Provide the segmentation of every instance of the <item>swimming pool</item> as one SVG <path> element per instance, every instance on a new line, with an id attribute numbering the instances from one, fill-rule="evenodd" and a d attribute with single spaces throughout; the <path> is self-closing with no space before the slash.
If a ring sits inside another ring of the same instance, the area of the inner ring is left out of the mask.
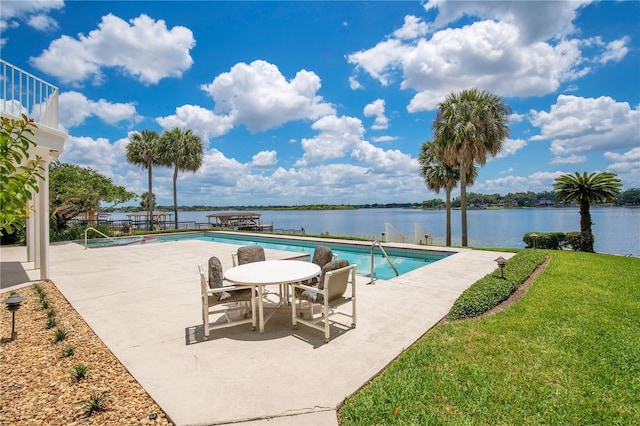
<path id="1" fill-rule="evenodd" d="M 185 240 L 198 240 L 239 245 L 258 245 L 264 248 L 302 253 L 312 256 L 316 245 L 324 245 L 330 247 L 339 258 L 348 260 L 352 264 L 356 264 L 358 275 L 371 276 L 371 245 L 340 243 L 329 241 L 295 239 L 283 237 L 270 237 L 256 236 L 255 234 L 245 235 L 216 232 L 202 232 L 196 233 L 161 235 L 146 239 L 145 244 Z M 451 252 L 389 247 L 385 246 L 384 249 L 400 275 L 442 259 L 452 254 Z M 394 271 L 377 246 L 374 251 L 374 277 L 383 280 L 390 279 L 396 276 Z"/>

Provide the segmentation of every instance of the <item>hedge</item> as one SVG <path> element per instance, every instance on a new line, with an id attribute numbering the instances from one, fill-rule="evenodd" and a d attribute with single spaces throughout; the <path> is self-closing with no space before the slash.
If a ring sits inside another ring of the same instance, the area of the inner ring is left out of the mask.
<path id="1" fill-rule="evenodd" d="M 490 310 L 505 300 L 532 274 L 536 267 L 544 262 L 545 254 L 539 251 L 531 250 L 522 250 L 508 260 L 504 269 L 504 278 L 502 278 L 498 268 L 475 283 L 461 294 L 446 317 L 449 321 L 477 316 Z"/>

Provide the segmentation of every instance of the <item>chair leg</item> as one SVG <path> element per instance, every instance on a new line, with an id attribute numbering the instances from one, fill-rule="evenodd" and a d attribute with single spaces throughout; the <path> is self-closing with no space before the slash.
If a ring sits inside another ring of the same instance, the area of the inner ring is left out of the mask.
<path id="1" fill-rule="evenodd" d="M 258 297 L 254 294 L 252 289 L 252 295 L 250 303 L 251 305 L 252 325 L 252 330 L 255 331 L 256 329 L 257 320 L 256 307 L 256 297 Z"/>
<path id="2" fill-rule="evenodd" d="M 203 307 L 203 320 L 204 336 L 204 340 L 208 340 L 209 336 L 209 331 L 208 312 L 208 307 Z"/>
<path id="3" fill-rule="evenodd" d="M 297 312 L 296 305 L 300 303 L 300 300 L 296 301 L 295 298 L 295 288 L 294 288 L 291 295 L 292 299 L 291 308 L 291 313 L 292 327 L 293 329 L 297 329 Z"/>
<path id="4" fill-rule="evenodd" d="M 330 339 L 329 315 L 329 308 L 327 304 L 323 305 L 323 310 L 325 338 L 325 343 L 328 343 Z"/>

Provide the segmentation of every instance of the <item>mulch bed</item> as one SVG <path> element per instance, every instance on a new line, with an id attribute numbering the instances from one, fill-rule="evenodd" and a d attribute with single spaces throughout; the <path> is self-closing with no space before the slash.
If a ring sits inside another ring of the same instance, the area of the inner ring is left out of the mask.
<path id="1" fill-rule="evenodd" d="M 26 299 L 16 314 L 16 324 L 17 338 L 11 342 L 11 313 L 0 305 L 0 413 L 0 425 L 145 425 L 165 425 L 172 424 L 167 416 L 89 327 L 50 280 L 15 291 L 18 295 Z M 88 417 L 89 403 L 96 402 L 92 397 L 102 397 L 102 410 L 92 412 Z M 81 364 L 89 368 L 87 376 L 78 380 L 74 374 L 74 368 Z M 35 290 L 35 285 L 40 286 L 49 304 L 49 308 L 43 308 L 40 295 Z M 56 344 L 55 336 L 57 328 L 65 330 L 68 336 Z M 55 311 L 55 326 L 47 329 L 48 311 Z M 73 356 L 67 356 L 62 350 L 73 348 Z"/>

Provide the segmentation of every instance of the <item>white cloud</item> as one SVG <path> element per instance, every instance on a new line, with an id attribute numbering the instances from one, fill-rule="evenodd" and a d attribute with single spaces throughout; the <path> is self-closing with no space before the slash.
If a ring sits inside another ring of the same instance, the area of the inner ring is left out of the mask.
<path id="1" fill-rule="evenodd" d="M 551 106 L 550 111 L 530 111 L 530 120 L 532 125 L 540 128 L 541 133 L 532 137 L 531 141 L 542 140 L 551 140 L 551 152 L 557 156 L 565 156 L 571 154 L 635 147 L 640 145 L 640 110 L 632 110 L 627 102 L 617 102 L 612 98 L 605 96 L 597 98 L 585 98 L 567 95 L 559 95 L 556 104 Z"/>
<path id="2" fill-rule="evenodd" d="M 386 136 L 382 136 L 372 137 L 372 141 L 378 143 L 392 142 L 393 141 L 398 139 L 398 137 L 394 136 L 384 135 Z"/>
<path id="3" fill-rule="evenodd" d="M 371 128 L 374 130 L 382 130 L 388 128 L 388 118 L 384 115 L 385 111 L 385 101 L 382 99 L 378 99 L 365 106 L 363 113 L 365 117 L 370 117 L 375 116 L 375 121 Z"/>
<path id="4" fill-rule="evenodd" d="M 433 32 L 430 37 L 416 33 L 416 38 L 407 42 L 400 37 L 409 26 L 405 17 L 405 26 L 372 48 L 355 52 L 347 56 L 348 61 L 355 65 L 355 72 L 364 71 L 384 86 L 391 84 L 395 78 L 402 77 L 401 88 L 417 91 L 407 108 L 409 112 L 434 110 L 447 93 L 471 87 L 478 87 L 495 92 L 505 97 L 541 96 L 558 90 L 562 84 L 568 83 L 591 72 L 592 59 L 583 57 L 582 47 L 587 48 L 583 40 L 569 38 L 575 31 L 572 22 L 577 12 L 586 2 L 485 2 L 479 1 L 449 2 L 429 1 L 425 6 L 427 10 L 439 10 L 434 29 L 467 16 L 473 21 L 462 26 L 442 29 Z M 627 38 L 610 43 L 588 46 L 597 58 L 604 53 L 603 60 L 619 60 L 626 52 Z"/>
<path id="5" fill-rule="evenodd" d="M 64 0 L 31 0 L 27 1 L 3 1 L 0 8 L 0 30 L 3 32 L 9 29 L 19 27 L 19 21 L 23 21 L 36 30 L 45 31 L 56 29 L 58 26 L 57 22 L 47 14 L 51 11 L 64 8 Z"/>
<path id="6" fill-rule="evenodd" d="M 103 17 L 97 29 L 93 30 L 87 35 L 79 34 L 76 39 L 65 35 L 52 42 L 40 56 L 30 58 L 30 63 L 43 72 L 55 76 L 65 83 L 78 83 L 91 78 L 95 84 L 104 81 L 103 68 L 115 68 L 145 84 L 155 84 L 165 77 L 181 77 L 183 72 L 191 67 L 193 61 L 189 53 L 195 44 L 192 32 L 188 28 L 176 26 L 168 30 L 164 20 L 156 21 L 144 14 L 127 22 L 111 14 Z"/>
<path id="7" fill-rule="evenodd" d="M 582 163 L 587 161 L 587 157 L 583 155 L 577 155 L 573 154 L 567 157 L 557 157 L 553 158 L 550 162 L 550 164 L 575 164 Z"/>
<path id="8" fill-rule="evenodd" d="M 265 61 L 257 60 L 250 64 L 240 63 L 233 66 L 230 71 L 218 75 L 211 84 L 201 86 L 213 99 L 215 103 L 214 114 L 230 116 L 234 125 L 244 124 L 251 132 L 261 131 L 278 126 L 289 121 L 304 119 L 316 119 L 322 116 L 335 113 L 334 107 L 316 94 L 321 87 L 320 79 L 314 72 L 300 70 L 292 80 L 287 81 L 276 66 Z"/>
<path id="9" fill-rule="evenodd" d="M 503 149 L 493 158 L 498 159 L 504 158 L 515 155 L 518 151 L 526 146 L 527 142 L 521 139 L 507 139 L 503 144 Z"/>
<path id="10" fill-rule="evenodd" d="M 402 41 L 397 39 L 390 39 L 379 43 L 374 47 L 370 49 L 357 52 L 347 56 L 348 62 L 354 64 L 359 68 L 363 69 L 384 86 L 390 85 L 392 71 L 398 68 L 404 55 L 412 49 L 408 46 L 403 45 Z"/>
<path id="11" fill-rule="evenodd" d="M 522 37 L 525 44 L 555 38 L 561 38 L 576 31 L 572 23 L 575 18 L 579 9 L 593 1 L 591 0 L 582 0 L 567 2 L 559 2 L 505 1 L 466 1 L 462 2 L 441 0 L 430 0 L 424 5 L 427 11 L 434 9 L 438 9 L 438 15 L 435 21 L 435 26 L 440 27 L 452 23 L 465 16 L 474 16 L 486 20 L 497 19 L 514 25 L 521 28 Z"/>
<path id="12" fill-rule="evenodd" d="M 428 28 L 427 24 L 423 22 L 420 18 L 412 15 L 406 15 L 403 27 L 397 30 L 393 34 L 397 39 L 411 40 L 416 38 L 427 34 Z"/>
<path id="13" fill-rule="evenodd" d="M 159 117 L 155 120 L 165 129 L 170 129 L 176 127 L 190 129 L 204 140 L 207 141 L 214 137 L 217 137 L 225 134 L 233 128 L 233 118 L 229 115 L 217 115 L 211 110 L 194 105 L 184 105 L 176 109 L 176 114 L 165 117 Z"/>
<path id="14" fill-rule="evenodd" d="M 262 151 L 258 153 L 252 157 L 251 165 L 255 167 L 268 167 L 277 164 L 277 152 L 273 150 L 269 151 Z"/>
<path id="15" fill-rule="evenodd" d="M 69 136 L 65 143 L 64 149 L 60 157 L 60 161 L 94 169 L 106 176 L 112 178 L 117 175 L 116 171 L 116 167 L 124 161 L 124 152 L 122 144 L 117 145 L 111 144 L 109 140 L 105 138 L 101 138 L 95 139 L 87 137 L 81 137 Z"/>
<path id="16" fill-rule="evenodd" d="M 525 192 L 529 191 L 538 192 L 547 191 L 552 187 L 554 182 L 557 177 L 566 173 L 559 171 L 554 172 L 536 172 L 526 176 L 513 176 L 511 175 L 494 179 L 490 179 L 483 182 L 476 183 L 473 187 L 475 191 L 482 193 L 499 193 L 506 194 L 510 192 Z"/>
<path id="17" fill-rule="evenodd" d="M 367 164 L 374 173 L 383 173 L 387 175 L 404 175 L 412 173 L 419 174 L 418 162 L 409 155 L 397 150 L 384 150 L 378 147 L 373 146 L 369 142 L 363 141 L 356 146 L 351 153 L 351 157 L 355 162 Z"/>
<path id="18" fill-rule="evenodd" d="M 363 89 L 363 87 L 361 83 L 353 76 L 350 76 L 349 78 L 350 88 L 353 90 Z"/>
<path id="19" fill-rule="evenodd" d="M 629 50 L 627 46 L 630 40 L 629 37 L 623 37 L 622 39 L 616 40 L 607 44 L 605 51 L 600 59 L 601 63 L 605 64 L 610 61 L 618 62 L 625 57 Z"/>
<path id="20" fill-rule="evenodd" d="M 640 147 L 636 147 L 622 154 L 613 152 L 605 152 L 604 157 L 612 162 L 607 168 L 606 170 L 617 174 L 622 181 L 625 188 L 640 188 Z"/>
<path id="21" fill-rule="evenodd" d="M 309 139 L 302 139 L 301 144 L 304 150 L 304 155 L 296 164 L 298 167 L 331 159 L 344 157 L 349 152 L 361 143 L 364 133 L 364 129 L 360 120 L 356 118 L 344 116 L 338 117 L 334 115 L 322 117 L 312 125 L 313 129 L 320 132 L 319 136 Z"/>
<path id="22" fill-rule="evenodd" d="M 112 103 L 102 99 L 95 101 L 89 100 L 81 93 L 73 91 L 60 93 L 59 102 L 59 110 L 60 124 L 66 129 L 83 124 L 86 119 L 91 116 L 96 116 L 108 124 L 114 125 L 121 121 L 128 121 L 131 123 L 137 123 L 141 118 L 137 115 L 134 103 Z"/>
<path id="23" fill-rule="evenodd" d="M 509 117 L 509 121 L 513 123 L 522 122 L 526 116 L 527 115 L 522 114 L 512 113 Z"/>
<path id="24" fill-rule="evenodd" d="M 28 19 L 27 24 L 32 27 L 40 31 L 52 31 L 58 29 L 58 25 L 57 21 L 48 15 L 44 14 L 36 14 L 38 15 L 33 15 Z"/>

